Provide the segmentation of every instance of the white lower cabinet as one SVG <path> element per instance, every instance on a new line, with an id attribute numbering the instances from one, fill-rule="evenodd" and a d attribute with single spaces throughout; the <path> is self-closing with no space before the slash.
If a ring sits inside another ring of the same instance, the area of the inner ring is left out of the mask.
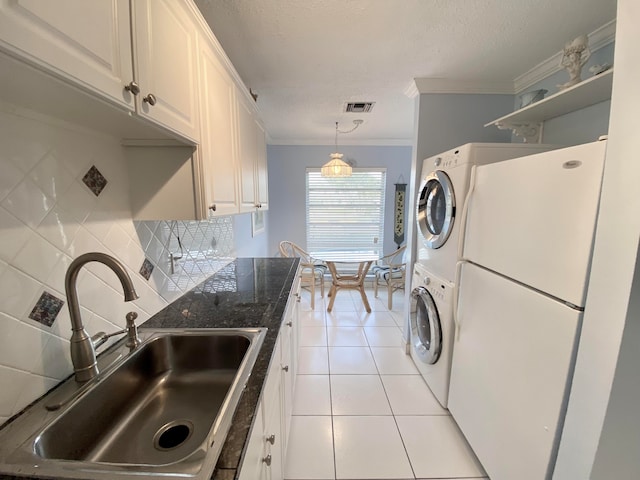
<path id="1" fill-rule="evenodd" d="M 292 411 L 292 405 L 297 367 L 299 284 L 297 280 L 292 292 L 285 312 L 260 401 L 249 437 L 239 476 L 239 480 L 283 480 L 286 450 Z"/>
<path id="2" fill-rule="evenodd" d="M 286 456 L 293 406 L 293 401 L 298 368 L 297 365 L 299 338 L 298 314 L 300 303 L 300 276 L 296 274 L 296 280 L 291 295 L 291 300 L 288 305 L 285 313 L 284 320 L 280 336 L 282 341 L 281 350 L 281 360 L 282 368 L 281 372 L 282 392 L 282 422 L 283 444 L 284 453 Z"/>
<path id="3" fill-rule="evenodd" d="M 249 438 L 239 477 L 240 480 L 279 480 L 283 479 L 284 459 L 284 453 L 282 445 L 282 403 L 281 376 L 282 366 L 280 361 L 281 355 L 281 336 L 279 336 L 273 355 L 272 360 L 263 389 L 261 400 L 256 410 L 256 414 Z"/>
<path id="4" fill-rule="evenodd" d="M 251 432 L 248 439 L 248 443 L 243 461 L 239 478 L 241 480 L 264 480 L 268 478 L 267 466 L 265 462 L 266 456 L 266 445 L 264 429 L 264 423 L 262 411 L 262 402 L 257 409 Z"/>

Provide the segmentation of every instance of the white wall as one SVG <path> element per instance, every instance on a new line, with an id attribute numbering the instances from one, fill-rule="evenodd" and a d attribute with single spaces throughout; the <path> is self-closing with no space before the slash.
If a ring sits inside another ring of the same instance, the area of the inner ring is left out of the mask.
<path id="1" fill-rule="evenodd" d="M 594 464 L 590 479 L 596 480 L 607 480 L 612 478 L 629 479 L 640 477 L 640 409 L 640 341 L 640 262 L 636 262 L 625 325 L 614 379 Z"/>
<path id="2" fill-rule="evenodd" d="M 82 316 L 90 335 L 102 330 L 111 332 L 122 329 L 126 312 L 134 309 L 142 322 L 234 258 L 234 226 L 230 216 L 207 222 L 132 222 L 129 204 L 129 185 L 124 154 L 119 140 L 4 104 L 0 106 L 0 424 L 72 372 L 68 340 L 72 332 L 66 303 L 49 326 L 34 319 L 34 308 L 44 291 L 60 300 L 65 300 L 64 283 L 65 272 L 72 259 L 85 252 L 99 251 L 111 254 L 124 262 L 140 297 L 136 302 L 124 303 L 121 287 L 115 275 L 100 264 L 88 264 L 79 275 L 78 290 Z M 104 190 L 97 196 L 81 181 L 93 164 L 107 180 Z M 175 236 L 181 235 L 183 256 L 171 275 L 168 259 L 169 252 L 180 253 Z M 148 280 L 139 273 L 146 258 L 154 267 Z M 42 306 L 43 311 L 51 311 L 50 304 Z"/>
<path id="3" fill-rule="evenodd" d="M 475 94 L 421 94 L 419 98 L 418 113 L 416 157 L 418 161 L 448 150 L 469 142 L 498 142 L 509 143 L 511 139 L 510 131 L 500 130 L 495 127 L 484 127 L 485 124 L 512 111 L 513 105 L 513 95 Z"/>
<path id="4" fill-rule="evenodd" d="M 637 0 L 618 0 L 615 64 L 609 133 L 599 215 L 581 337 L 567 413 L 554 476 L 555 480 L 638 478 L 638 453 L 640 449 L 638 403 L 640 399 L 637 377 L 640 364 L 638 356 L 637 305 L 638 287 L 632 284 L 640 234 L 640 198 L 637 193 L 640 182 L 640 165 L 638 161 L 637 120 L 640 92 L 638 88 L 640 31 L 637 27 L 640 10 Z M 621 340 L 623 347 L 619 361 L 618 356 Z M 614 371 L 617 379 L 612 390 Z"/>
<path id="5" fill-rule="evenodd" d="M 291 240 L 306 249 L 306 167 L 319 168 L 328 161 L 330 153 L 335 150 L 335 146 L 268 146 L 269 192 L 270 209 L 269 214 L 269 253 L 275 255 L 278 251 L 278 243 L 283 240 Z M 411 147 L 401 146 L 339 146 L 339 150 L 346 160 L 354 160 L 358 167 L 387 167 L 387 181 L 385 215 L 386 228 L 383 248 L 384 252 L 392 252 L 396 247 L 393 240 L 393 213 L 395 190 L 395 185 L 402 174 L 405 183 L 409 182 L 411 161 Z M 407 195 L 406 210 L 411 201 Z"/>
<path id="6" fill-rule="evenodd" d="M 236 215 L 232 216 L 235 242 L 235 255 L 238 257 L 267 257 L 274 256 L 274 252 L 270 251 L 268 247 L 269 229 L 269 219 L 271 212 L 267 209 L 264 213 L 264 220 L 265 226 L 263 231 L 256 230 L 255 234 L 252 225 L 252 213 Z"/>

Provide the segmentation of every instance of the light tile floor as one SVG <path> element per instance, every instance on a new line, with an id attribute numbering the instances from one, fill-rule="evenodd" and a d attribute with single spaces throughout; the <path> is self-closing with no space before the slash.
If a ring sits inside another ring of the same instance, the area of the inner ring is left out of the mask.
<path id="1" fill-rule="evenodd" d="M 358 292 L 339 291 L 332 313 L 325 312 L 328 301 L 316 295 L 315 310 L 310 310 L 309 291 L 303 291 L 301 304 L 299 366 L 285 474 L 287 480 L 312 480 L 471 479 L 486 478 L 484 471 L 447 410 L 440 406 L 404 349 L 402 342 L 403 312 L 403 292 L 394 293 L 393 311 L 388 311 L 384 292 L 375 300 L 372 289 L 366 292 L 373 311 L 366 314 Z"/>

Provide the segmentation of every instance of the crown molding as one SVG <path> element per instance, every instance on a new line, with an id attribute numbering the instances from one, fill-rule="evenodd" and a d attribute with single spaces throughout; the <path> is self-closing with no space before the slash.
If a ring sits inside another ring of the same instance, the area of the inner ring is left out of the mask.
<path id="1" fill-rule="evenodd" d="M 563 54 L 562 50 L 537 65 L 528 71 L 514 79 L 513 86 L 515 94 L 523 92 L 528 88 L 549 76 L 563 69 L 560 64 Z M 589 47 L 593 52 L 615 41 L 616 21 L 612 20 L 588 35 L 589 43 Z"/>
<path id="2" fill-rule="evenodd" d="M 505 94 L 514 95 L 513 81 L 485 81 L 461 80 L 442 78 L 414 78 L 416 88 L 420 94 Z"/>

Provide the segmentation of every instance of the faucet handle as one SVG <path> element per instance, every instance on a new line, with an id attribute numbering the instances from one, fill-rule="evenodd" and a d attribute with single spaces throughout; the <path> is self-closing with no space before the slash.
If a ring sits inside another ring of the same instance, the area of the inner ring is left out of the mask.
<path id="1" fill-rule="evenodd" d="M 107 342 L 107 340 L 111 337 L 105 332 L 101 331 L 91 337 L 91 341 L 94 349 L 96 349 L 102 345 Z"/>
<path id="2" fill-rule="evenodd" d="M 127 313 L 125 319 L 126 317 L 127 326 L 130 326 L 135 325 L 135 320 L 137 319 L 138 315 L 136 312 L 129 312 L 130 313 Z"/>

